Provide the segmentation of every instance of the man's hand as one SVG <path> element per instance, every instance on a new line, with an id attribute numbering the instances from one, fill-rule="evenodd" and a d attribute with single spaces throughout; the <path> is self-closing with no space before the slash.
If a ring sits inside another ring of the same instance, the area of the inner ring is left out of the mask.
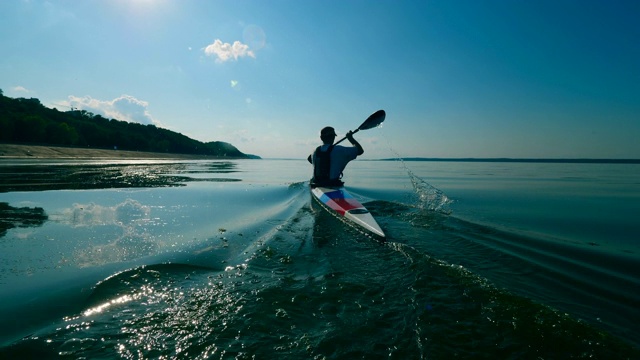
<path id="1" fill-rule="evenodd" d="M 352 143 L 354 142 L 353 133 L 353 131 L 348 131 L 346 134 L 346 138 Z"/>

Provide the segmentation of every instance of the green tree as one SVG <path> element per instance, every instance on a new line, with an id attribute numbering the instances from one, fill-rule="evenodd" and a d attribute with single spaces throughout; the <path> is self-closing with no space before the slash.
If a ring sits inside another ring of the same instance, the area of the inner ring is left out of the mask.
<path id="1" fill-rule="evenodd" d="M 77 143 L 78 139 L 78 134 L 75 128 L 71 127 L 65 122 L 57 124 L 52 123 L 47 127 L 47 131 L 49 142 L 60 145 L 73 145 Z"/>
<path id="2" fill-rule="evenodd" d="M 10 120 L 10 119 L 4 117 L 0 117 L 0 141 L 10 141 L 15 138 L 14 137 L 14 128 L 15 122 L 11 121 Z"/>
<path id="3" fill-rule="evenodd" d="M 46 141 L 46 127 L 47 121 L 38 115 L 32 115 L 24 118 L 25 123 L 27 127 L 28 137 L 29 141 L 37 142 L 41 143 Z"/>
<path id="4" fill-rule="evenodd" d="M 48 143 L 54 145 L 64 145 L 89 146 L 97 148 L 112 148 L 116 146 L 123 150 L 133 150 L 207 155 L 235 157 L 247 157 L 230 144 L 217 142 L 205 143 L 192 139 L 182 134 L 165 129 L 159 128 L 154 125 L 145 125 L 105 118 L 84 110 L 74 110 L 63 112 L 43 106 L 38 99 L 32 98 L 28 99 L 22 98 L 13 99 L 5 96 L 0 88 L 0 141 L 6 142 L 29 143 Z"/>

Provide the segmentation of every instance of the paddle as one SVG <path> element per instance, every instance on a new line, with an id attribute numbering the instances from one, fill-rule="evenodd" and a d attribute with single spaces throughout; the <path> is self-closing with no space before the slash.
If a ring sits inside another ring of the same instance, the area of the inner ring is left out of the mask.
<path id="1" fill-rule="evenodd" d="M 354 134 L 361 130 L 366 130 L 377 127 L 385 120 L 386 114 L 384 110 L 379 110 L 369 116 L 355 131 L 353 131 Z M 336 145 L 348 138 L 344 137 L 333 145 Z"/>

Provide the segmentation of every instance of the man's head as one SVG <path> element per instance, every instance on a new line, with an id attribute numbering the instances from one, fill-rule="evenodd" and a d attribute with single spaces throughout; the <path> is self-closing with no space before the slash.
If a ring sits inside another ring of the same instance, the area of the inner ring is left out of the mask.
<path id="1" fill-rule="evenodd" d="M 322 129 L 320 135 L 321 140 L 326 144 L 332 144 L 335 139 L 336 135 L 335 131 L 333 127 L 327 126 Z"/>

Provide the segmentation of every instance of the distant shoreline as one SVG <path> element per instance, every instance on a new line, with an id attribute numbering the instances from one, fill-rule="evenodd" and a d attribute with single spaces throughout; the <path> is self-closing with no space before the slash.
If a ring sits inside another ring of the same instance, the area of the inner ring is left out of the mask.
<path id="1" fill-rule="evenodd" d="M 40 145 L 6 144 L 0 143 L 0 161 L 4 159 L 115 159 L 179 159 L 192 160 L 239 159 L 232 157 L 225 157 L 202 155 L 148 152 L 89 148 L 67 147 Z M 409 158 L 397 158 L 371 159 L 370 161 L 443 162 L 483 162 L 506 163 L 566 163 L 589 164 L 640 164 L 640 159 L 597 159 L 585 158 L 581 159 L 531 158 L 432 158 L 413 157 Z"/>
<path id="2" fill-rule="evenodd" d="M 52 146 L 42 145 L 29 145 L 7 144 L 0 144 L 0 161 L 3 159 L 108 159 L 112 160 L 123 159 L 189 159 L 193 160 L 204 159 L 235 159 L 237 158 L 201 155 L 182 154 L 145 152 L 102 149 Z"/>
<path id="3" fill-rule="evenodd" d="M 414 161 L 435 162 L 489 162 L 512 163 L 566 163 L 589 164 L 640 164 L 640 159 L 602 159 L 580 158 L 576 159 L 536 158 L 388 158 L 379 160 L 381 161 L 405 161 L 410 162 Z"/>

